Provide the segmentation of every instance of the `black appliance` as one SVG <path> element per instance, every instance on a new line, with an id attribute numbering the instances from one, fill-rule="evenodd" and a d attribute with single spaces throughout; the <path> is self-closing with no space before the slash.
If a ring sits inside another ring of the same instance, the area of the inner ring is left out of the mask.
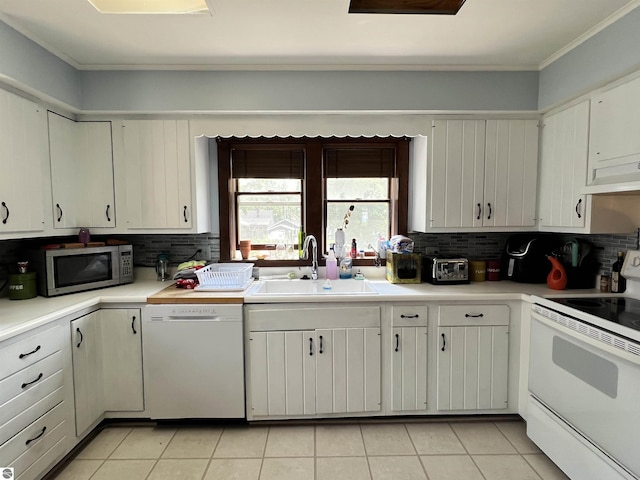
<path id="1" fill-rule="evenodd" d="M 580 311 L 636 330 L 640 330 L 640 300 L 624 297 L 606 297 L 600 298 L 586 297 L 564 298 L 550 298 L 549 300 L 562 304 Z"/>
<path id="2" fill-rule="evenodd" d="M 539 235 L 521 234 L 510 237 L 506 245 L 503 253 L 501 273 L 504 279 L 510 280 L 522 283 L 545 283 L 551 268 L 551 264 L 547 258 L 547 255 L 551 254 L 556 243 L 554 237 L 550 235 Z"/>

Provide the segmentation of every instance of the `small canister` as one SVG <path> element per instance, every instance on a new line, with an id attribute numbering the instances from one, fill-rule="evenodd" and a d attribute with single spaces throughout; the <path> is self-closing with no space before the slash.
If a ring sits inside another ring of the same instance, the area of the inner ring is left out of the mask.
<path id="1" fill-rule="evenodd" d="M 486 274 L 487 262 L 482 260 L 469 260 L 470 274 L 470 280 L 476 282 L 481 282 L 486 280 Z"/>
<path id="2" fill-rule="evenodd" d="M 36 272 L 29 272 L 27 273 L 9 274 L 9 289 L 8 296 L 10 300 L 21 300 L 33 298 L 37 296 L 36 285 Z"/>
<path id="3" fill-rule="evenodd" d="M 499 281 L 501 278 L 501 260 L 487 260 L 487 281 Z"/>
<path id="4" fill-rule="evenodd" d="M 611 280 L 610 276 L 606 275 L 602 275 L 600 278 L 600 291 L 604 293 L 609 293 L 611 290 Z"/>

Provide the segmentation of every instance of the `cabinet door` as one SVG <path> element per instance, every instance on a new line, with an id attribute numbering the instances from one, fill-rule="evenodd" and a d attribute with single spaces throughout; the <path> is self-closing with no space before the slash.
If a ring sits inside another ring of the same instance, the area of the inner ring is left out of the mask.
<path id="1" fill-rule="evenodd" d="M 48 170 L 46 110 L 29 101 L 0 89 L 0 234 L 19 232 L 42 232 L 45 227 L 45 186 L 45 174 Z"/>
<path id="2" fill-rule="evenodd" d="M 507 408 L 508 356 L 508 326 L 462 326 L 460 327 L 438 327 L 437 404 L 437 410 L 479 410 L 502 409 Z"/>
<path id="3" fill-rule="evenodd" d="M 56 114 L 49 112 L 48 118 L 49 126 L 51 172 L 53 207 L 53 223 L 55 228 L 65 228 L 86 226 L 91 227 L 115 227 L 114 193 L 111 130 L 111 122 L 75 122 Z"/>
<path id="4" fill-rule="evenodd" d="M 495 227 L 535 226 L 537 179 L 538 139 L 538 120 L 487 120 L 486 125 L 486 146 L 484 180 L 484 196 L 483 225 Z"/>
<path id="5" fill-rule="evenodd" d="M 188 122 L 171 120 L 131 120 L 118 123 L 120 139 L 116 156 L 116 168 L 122 172 L 117 178 L 124 182 L 124 195 L 119 206 L 124 211 L 126 228 L 131 229 L 190 229 L 192 225 L 190 145 Z"/>
<path id="6" fill-rule="evenodd" d="M 76 434 L 81 435 L 98 420 L 105 411 L 104 404 L 102 353 L 99 320 L 99 312 L 94 312 L 71 321 L 71 330 L 72 352 L 75 400 L 76 418 Z"/>
<path id="7" fill-rule="evenodd" d="M 105 411 L 144 411 L 142 361 L 140 309 L 101 309 L 100 314 L 100 319 L 103 359 L 103 378 Z"/>
<path id="8" fill-rule="evenodd" d="M 589 157 L 592 167 L 596 171 L 605 164 L 617 165 L 638 162 L 640 154 L 640 114 L 640 77 L 593 96 L 591 104 L 591 120 Z"/>
<path id="9" fill-rule="evenodd" d="M 392 371 L 391 380 L 392 410 L 397 411 L 411 411 L 426 410 L 427 406 L 427 327 L 397 327 L 392 329 Z"/>
<path id="10" fill-rule="evenodd" d="M 380 363 L 380 328 L 337 328 L 336 329 L 316 330 L 317 357 L 316 362 L 316 405 L 317 413 L 332 413 L 380 411 L 381 384 Z"/>
<path id="11" fill-rule="evenodd" d="M 586 185 L 588 153 L 589 117 L 589 102 L 586 101 L 547 117 L 543 120 L 541 162 L 540 195 L 540 225 L 546 227 L 570 227 L 583 228 L 585 224 L 586 196 L 580 192 Z"/>
<path id="12" fill-rule="evenodd" d="M 310 415 L 316 413 L 315 400 L 316 361 L 317 349 L 314 344 L 315 338 L 315 331 L 276 331 L 272 332 L 250 332 L 250 369 L 251 411 L 253 416 L 298 415 Z"/>
<path id="13" fill-rule="evenodd" d="M 433 122 L 432 129 L 430 191 L 430 227 L 470 227 L 482 225 L 483 186 L 485 145 L 485 121 L 465 120 L 441 120 Z"/>

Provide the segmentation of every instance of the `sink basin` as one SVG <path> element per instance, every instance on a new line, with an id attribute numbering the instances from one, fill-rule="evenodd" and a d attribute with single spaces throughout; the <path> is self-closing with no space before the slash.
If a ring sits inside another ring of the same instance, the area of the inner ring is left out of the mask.
<path id="1" fill-rule="evenodd" d="M 293 280 L 267 280 L 258 282 L 250 294 L 256 296 L 291 296 L 314 295 L 377 295 L 378 291 L 374 290 L 367 280 L 342 279 L 331 281 L 331 289 L 324 289 L 325 279 L 320 279 L 316 281 L 295 279 Z"/>

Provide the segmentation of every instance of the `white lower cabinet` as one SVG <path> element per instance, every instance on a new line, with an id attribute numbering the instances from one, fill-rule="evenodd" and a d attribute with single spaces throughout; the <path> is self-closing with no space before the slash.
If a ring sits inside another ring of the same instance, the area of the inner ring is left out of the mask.
<path id="1" fill-rule="evenodd" d="M 144 410 L 143 391 L 141 333 L 140 328 L 140 309 L 101 309 L 71 321 L 71 330 L 76 417 L 76 435 L 80 436 L 93 426 L 108 412 L 121 412 L 140 411 Z"/>
<path id="2" fill-rule="evenodd" d="M 391 374 L 390 378 L 391 394 L 391 410 L 396 411 L 425 411 L 427 407 L 427 306 L 395 305 L 391 308 L 392 329 L 390 354 L 391 358 Z"/>
<path id="3" fill-rule="evenodd" d="M 248 361 L 249 419 L 270 417 L 329 416 L 336 414 L 354 414 L 381 412 L 381 374 L 380 307 L 295 307 L 291 308 L 261 305 L 245 307 L 249 344 L 247 355 Z"/>
<path id="4" fill-rule="evenodd" d="M 47 326 L 0 343 L 0 467 L 13 467 L 16 479 L 29 480 L 39 478 L 73 447 L 75 437 L 73 429 L 73 398 L 70 351 L 66 337 L 66 329 L 61 322 L 53 326 Z"/>
<path id="5" fill-rule="evenodd" d="M 71 321 L 71 331 L 76 423 L 76 435 L 79 436 L 99 421 L 104 413 L 104 394 L 102 364 L 102 344 L 100 332 L 100 312 L 96 311 L 83 316 Z"/>
<path id="6" fill-rule="evenodd" d="M 457 411 L 506 409 L 508 407 L 509 309 L 508 305 L 441 305 L 439 309 L 437 336 L 438 349 L 437 356 L 437 410 Z"/>
<path id="7" fill-rule="evenodd" d="M 144 411 L 142 360 L 141 325 L 140 309 L 121 309 L 100 309 L 100 321 L 102 341 L 102 360 L 105 410 L 109 412 L 134 411 Z"/>
<path id="8" fill-rule="evenodd" d="M 255 416 L 307 415 L 380 411 L 380 328 L 337 328 L 305 331 L 285 331 L 251 332 L 250 343 L 252 390 L 251 399 L 251 412 Z"/>

